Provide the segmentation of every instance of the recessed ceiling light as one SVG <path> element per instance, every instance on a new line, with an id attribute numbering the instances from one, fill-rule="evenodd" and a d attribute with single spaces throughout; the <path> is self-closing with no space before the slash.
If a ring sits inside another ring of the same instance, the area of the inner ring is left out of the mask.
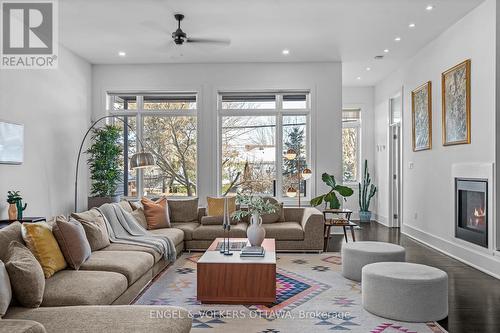
<path id="1" fill-rule="evenodd" d="M 366 67 L 366 71 L 370 71 L 372 69 L 370 67 Z"/>
<path id="2" fill-rule="evenodd" d="M 384 49 L 384 53 L 388 53 L 389 51 L 389 49 Z"/>
<path id="3" fill-rule="evenodd" d="M 289 55 L 290 51 L 287 49 L 283 49 L 282 52 L 283 55 Z"/>
<path id="4" fill-rule="evenodd" d="M 396 37 L 395 36 L 394 41 L 398 42 L 401 41 L 401 37 Z"/>
<path id="5" fill-rule="evenodd" d="M 126 52 L 122 51 L 118 52 L 118 55 L 121 57 L 125 57 L 126 56 Z"/>
<path id="6" fill-rule="evenodd" d="M 411 23 L 407 26 L 410 28 L 415 28 L 416 26 L 416 24 L 415 23 Z"/>
<path id="7" fill-rule="evenodd" d="M 355 79 L 360 80 L 361 80 L 361 77 L 359 76 Z"/>
<path id="8" fill-rule="evenodd" d="M 432 5 L 427 5 L 426 10 L 429 11 L 433 10 L 434 8 L 434 6 Z"/>

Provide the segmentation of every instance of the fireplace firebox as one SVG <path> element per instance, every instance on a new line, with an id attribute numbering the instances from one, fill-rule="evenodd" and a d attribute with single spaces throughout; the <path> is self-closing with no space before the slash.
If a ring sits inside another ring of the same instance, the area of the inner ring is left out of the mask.
<path id="1" fill-rule="evenodd" d="M 455 236 L 466 241 L 488 248 L 488 181 L 484 179 L 477 179 L 455 178 L 455 186 L 456 190 L 455 199 L 455 206 L 456 210 L 455 219 Z"/>

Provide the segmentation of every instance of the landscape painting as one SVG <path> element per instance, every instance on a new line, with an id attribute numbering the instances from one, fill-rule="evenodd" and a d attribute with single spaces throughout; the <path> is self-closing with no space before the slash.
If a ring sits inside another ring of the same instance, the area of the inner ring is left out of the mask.
<path id="1" fill-rule="evenodd" d="M 413 134 L 412 132 L 413 151 L 418 151 L 427 150 L 432 148 L 432 83 L 429 81 L 412 91 L 412 126 Z"/>
<path id="2" fill-rule="evenodd" d="M 470 116 L 470 79 L 471 61 L 467 60 L 442 73 L 442 99 L 443 145 L 469 144 L 471 141 Z"/>

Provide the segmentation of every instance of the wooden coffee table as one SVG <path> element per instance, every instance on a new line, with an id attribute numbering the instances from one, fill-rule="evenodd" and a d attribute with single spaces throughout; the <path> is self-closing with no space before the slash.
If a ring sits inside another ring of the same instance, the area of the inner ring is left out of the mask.
<path id="1" fill-rule="evenodd" d="M 275 239 L 265 239 L 262 245 L 265 249 L 265 257 L 240 257 L 239 251 L 234 251 L 232 256 L 226 256 L 217 251 L 215 246 L 224 239 L 217 237 L 197 263 L 197 299 L 203 303 L 230 304 L 267 304 L 275 302 L 276 298 L 276 264 Z M 244 241 L 247 239 L 241 238 L 232 238 L 231 241 Z"/>

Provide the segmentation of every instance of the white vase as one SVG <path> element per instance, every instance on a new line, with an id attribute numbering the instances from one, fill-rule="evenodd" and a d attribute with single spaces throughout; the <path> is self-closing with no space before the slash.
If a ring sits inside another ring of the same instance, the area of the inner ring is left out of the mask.
<path id="1" fill-rule="evenodd" d="M 261 246 L 263 241 L 264 241 L 265 235 L 265 230 L 262 226 L 262 219 L 258 213 L 254 214 L 252 214 L 250 221 L 250 225 L 247 229 L 247 237 L 249 241 L 252 246 Z"/>

